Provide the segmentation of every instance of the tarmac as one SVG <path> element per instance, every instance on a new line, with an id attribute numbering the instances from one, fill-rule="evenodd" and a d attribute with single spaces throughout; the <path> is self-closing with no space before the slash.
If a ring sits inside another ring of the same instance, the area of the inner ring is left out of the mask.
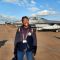
<path id="1" fill-rule="evenodd" d="M 42 31 L 42 32 L 37 31 L 36 33 L 37 39 L 37 50 L 35 58 L 35 60 L 60 60 L 60 32 L 49 32 L 45 31 L 47 32 Z M 15 26 L 11 25 L 0 25 L 0 41 L 7 40 L 0 48 L 0 60 L 12 60 L 13 56 L 14 56 L 13 51 L 14 53 L 14 44 L 15 36 L 17 28 Z"/>

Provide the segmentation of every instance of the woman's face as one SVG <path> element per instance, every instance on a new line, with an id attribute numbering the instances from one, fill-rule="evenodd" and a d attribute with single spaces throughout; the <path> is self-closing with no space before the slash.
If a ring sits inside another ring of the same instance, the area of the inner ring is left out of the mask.
<path id="1" fill-rule="evenodd" d="M 28 27 L 29 23 L 29 20 L 25 18 L 24 18 L 23 22 L 22 22 L 25 27 Z"/>

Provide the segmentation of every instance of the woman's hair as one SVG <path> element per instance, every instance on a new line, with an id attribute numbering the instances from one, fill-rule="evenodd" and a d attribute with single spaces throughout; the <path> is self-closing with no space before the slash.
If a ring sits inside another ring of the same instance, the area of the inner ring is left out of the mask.
<path id="1" fill-rule="evenodd" d="M 28 20 L 30 19 L 26 16 L 23 16 L 22 19 L 22 23 L 26 17 L 27 21 Z"/>

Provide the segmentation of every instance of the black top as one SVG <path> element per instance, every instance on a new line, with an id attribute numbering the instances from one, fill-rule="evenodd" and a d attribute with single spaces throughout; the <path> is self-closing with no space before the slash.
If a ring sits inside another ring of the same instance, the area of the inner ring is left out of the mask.
<path id="1" fill-rule="evenodd" d="M 31 35 L 30 36 L 28 35 L 26 39 L 27 40 L 27 44 L 30 46 L 30 50 L 31 50 L 35 53 L 36 53 L 37 45 L 36 32 L 33 28 L 31 28 L 30 24 L 28 28 L 24 28 L 24 26 L 19 27 L 17 30 L 15 38 L 15 43 L 14 44 L 16 48 L 18 48 L 17 45 L 19 45 L 21 49 L 22 50 L 23 50 L 23 46 L 24 47 L 22 43 L 23 41 L 23 37 L 22 35 L 23 33 L 25 38 L 28 30 L 28 34 L 30 31 Z"/>

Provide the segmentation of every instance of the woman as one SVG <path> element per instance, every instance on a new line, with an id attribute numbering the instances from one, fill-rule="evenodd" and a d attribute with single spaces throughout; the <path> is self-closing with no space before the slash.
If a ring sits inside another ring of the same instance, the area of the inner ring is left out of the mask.
<path id="1" fill-rule="evenodd" d="M 34 29 L 33 30 L 29 24 L 29 18 L 27 16 L 23 16 L 25 17 L 22 17 L 22 26 L 18 28 L 17 33 L 16 31 L 15 42 L 15 48 L 14 53 L 16 60 L 23 60 L 24 54 L 26 54 L 27 60 L 33 60 L 33 55 L 37 54 L 36 53 L 37 45 L 36 32 Z"/>

